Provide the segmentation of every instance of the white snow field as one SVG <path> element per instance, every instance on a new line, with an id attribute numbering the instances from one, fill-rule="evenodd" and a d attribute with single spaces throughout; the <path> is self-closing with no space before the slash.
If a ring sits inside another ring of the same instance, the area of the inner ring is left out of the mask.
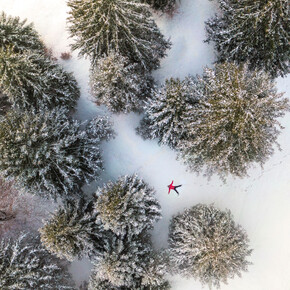
<path id="1" fill-rule="evenodd" d="M 283 151 L 277 151 L 262 169 L 258 167 L 250 170 L 248 178 L 240 179 L 229 178 L 225 185 L 215 176 L 209 182 L 206 178 L 187 172 L 181 162 L 176 160 L 176 153 L 166 147 L 161 147 L 154 141 L 145 141 L 135 134 L 135 130 L 141 117 L 135 114 L 123 115 L 113 115 L 114 128 L 118 135 L 115 139 L 103 145 L 103 153 L 106 170 L 102 177 L 104 182 L 110 179 L 115 179 L 120 175 L 136 172 L 156 189 L 157 196 L 162 207 L 163 218 L 156 226 L 152 236 L 156 247 L 166 247 L 169 221 L 172 215 L 198 203 L 214 204 L 221 209 L 231 209 L 235 219 L 248 233 L 251 246 L 254 250 L 250 259 L 253 264 L 249 266 L 249 271 L 221 286 L 221 290 L 290 290 L 290 284 L 290 114 L 288 113 L 281 121 L 285 128 L 279 139 Z M 215 13 L 215 4 L 207 0 L 182 0 L 177 14 L 172 17 L 155 16 L 158 24 L 166 37 L 170 37 L 173 44 L 160 69 L 153 74 L 159 82 L 168 77 L 183 77 L 189 74 L 201 73 L 203 66 L 211 66 L 215 56 L 212 47 L 204 43 L 204 21 Z M 66 28 L 66 14 L 68 10 L 65 0 L 0 0 L 0 9 L 11 15 L 27 18 L 29 22 L 34 22 L 36 28 L 43 38 L 47 46 L 52 48 L 57 57 L 63 52 L 68 51 L 70 41 Z M 105 112 L 105 108 L 97 108 L 90 100 L 88 83 L 89 61 L 78 58 L 75 52 L 71 60 L 62 62 L 66 70 L 73 71 L 81 87 L 82 94 L 76 117 L 84 120 Z M 185 279 L 179 276 L 169 277 L 173 290 L 198 290 L 206 288 L 193 279 Z M 73 263 L 71 270 L 76 280 L 80 281 L 89 278 L 90 264 L 86 261 Z M 176 184 L 182 184 L 179 197 L 175 193 L 167 194 L 167 186 L 173 179 Z M 289 77 L 277 80 L 279 91 L 284 91 L 289 95 Z"/>

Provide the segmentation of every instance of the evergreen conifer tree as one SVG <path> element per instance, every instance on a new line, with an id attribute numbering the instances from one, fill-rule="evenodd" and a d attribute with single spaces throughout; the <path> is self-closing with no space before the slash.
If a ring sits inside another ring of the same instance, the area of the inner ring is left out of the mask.
<path id="1" fill-rule="evenodd" d="M 126 113 L 132 111 L 137 111 L 141 109 L 144 104 L 144 100 L 150 95 L 153 82 L 151 77 L 147 73 L 142 71 L 137 63 L 130 63 L 129 59 L 121 55 L 117 52 L 110 51 L 108 56 L 104 56 L 98 59 L 91 71 L 91 82 L 92 92 L 97 103 L 106 105 L 111 112 L 122 112 Z"/>
<path id="2" fill-rule="evenodd" d="M 47 78 L 47 86 L 44 90 L 43 94 L 47 99 L 46 103 L 48 103 L 48 108 L 53 108 L 57 106 L 63 106 L 69 109 L 74 109 L 80 96 L 80 92 L 79 87 L 75 78 L 72 73 L 66 71 L 58 64 L 51 60 L 49 64 L 45 69 L 44 73 Z"/>
<path id="3" fill-rule="evenodd" d="M 133 237 L 129 235 L 120 237 L 114 235 L 106 241 L 104 253 L 95 260 L 93 269 L 89 284 L 89 289 L 105 289 L 106 285 L 110 289 L 120 289 L 124 290 L 128 289 L 153 290 L 165 290 L 170 289 L 170 285 L 164 278 L 165 270 L 165 266 L 159 254 L 153 252 L 151 243 L 147 240 L 143 240 L 135 236 Z"/>
<path id="4" fill-rule="evenodd" d="M 224 178 L 229 173 L 239 177 L 245 176 L 252 163 L 264 164 L 274 151 L 273 144 L 278 145 L 276 141 L 282 127 L 277 119 L 283 116 L 289 108 L 289 103 L 287 99 L 282 97 L 284 93 L 277 93 L 274 82 L 268 75 L 261 71 L 249 71 L 247 65 L 237 65 L 233 63 L 216 64 L 214 69 L 205 69 L 203 77 L 198 79 L 203 90 L 204 98 L 199 100 L 199 105 L 192 110 L 187 111 L 185 121 L 187 128 L 187 136 L 179 142 L 177 146 L 181 156 L 189 168 L 198 172 L 205 168 L 208 176 L 217 173 Z"/>
<path id="5" fill-rule="evenodd" d="M 12 17 L 7 15 L 3 12 L 1 12 L 0 17 L 0 48 L 4 49 L 8 47 L 13 47 L 14 51 L 20 53 L 18 52 L 23 52 L 28 50 L 32 50 L 36 53 L 42 54 L 44 51 L 44 46 L 36 30 L 34 29 L 33 24 L 26 24 L 27 20 L 21 21 L 19 17 Z"/>
<path id="6" fill-rule="evenodd" d="M 265 0 L 261 1 L 243 0 L 219 0 L 220 6 L 223 13 L 222 16 L 217 16 L 206 23 L 208 37 L 207 41 L 214 41 L 218 54 L 218 61 L 232 61 L 243 62 L 248 61 L 251 69 L 261 69 L 267 71 L 274 77 L 281 75 L 286 75 L 289 71 L 290 46 L 289 43 L 289 2 L 286 0 Z"/>
<path id="7" fill-rule="evenodd" d="M 0 289 L 6 290 L 10 289 L 17 290 L 26 289 L 24 290 L 43 289 L 51 289 L 53 290 L 58 289 L 62 290 L 67 289 L 75 289 L 71 282 L 71 278 L 65 268 L 59 266 L 50 254 L 40 246 L 35 238 L 28 238 L 28 235 L 21 235 L 16 241 L 8 240 L 2 240 L 0 243 Z"/>
<path id="8" fill-rule="evenodd" d="M 165 40 L 154 21 L 147 5 L 142 3 L 138 0 L 130 0 L 126 1 L 120 0 L 91 0 L 87 1 L 77 0 L 69 0 L 67 5 L 71 8 L 69 20 L 70 26 L 70 33 L 71 37 L 76 37 L 76 40 L 72 47 L 75 50 L 80 48 L 80 55 L 90 55 L 93 65 L 99 56 L 100 57 L 107 53 L 112 49 L 129 58 L 132 63 L 136 62 L 143 66 L 146 70 L 151 70 L 159 67 L 159 59 L 165 56 L 165 50 L 170 47 L 170 43 Z"/>
<path id="9" fill-rule="evenodd" d="M 73 109 L 80 94 L 77 84 L 72 74 L 65 72 L 58 64 L 54 63 L 48 58 L 43 55 L 37 54 L 30 51 L 26 51 L 22 53 L 16 53 L 12 47 L 7 47 L 5 48 L 0 48 L 0 85 L 1 89 L 8 97 L 13 106 L 21 109 L 30 110 L 32 107 L 38 109 L 42 108 L 45 110 L 53 108 L 57 106 L 65 106 Z"/>
<path id="10" fill-rule="evenodd" d="M 44 226 L 40 229 L 41 237 L 41 241 L 48 251 L 60 258 L 65 258 L 72 262 L 76 258 L 81 258 L 84 256 L 90 256 L 98 251 L 102 251 L 102 234 L 103 232 L 101 224 L 96 224 L 96 217 L 93 211 L 93 203 L 86 201 L 82 198 L 80 199 L 67 199 L 62 206 L 59 207 L 49 220 L 45 222 Z"/>
<path id="11" fill-rule="evenodd" d="M 168 272 L 168 268 L 169 262 L 168 255 L 163 252 L 160 253 L 152 251 L 151 253 L 144 262 L 144 267 L 141 280 L 141 284 L 140 289 L 147 290 L 164 290 L 171 289 L 169 282 L 165 279 L 164 275 Z"/>
<path id="12" fill-rule="evenodd" d="M 61 196 L 67 196 L 79 190 L 79 186 L 96 178 L 102 169 L 102 164 L 99 147 L 100 142 L 112 136 L 112 131 L 109 123 L 106 118 L 96 118 L 89 123 L 83 128 L 79 122 L 71 120 L 68 116 L 68 112 L 63 108 L 58 108 L 48 112 L 35 114 L 31 113 L 22 113 L 16 110 L 7 114 L 4 118 L 0 119 L 0 170 L 6 178 L 13 178 L 28 191 L 42 196 L 55 198 Z"/>
<path id="13" fill-rule="evenodd" d="M 198 104 L 199 95 L 198 94 L 197 83 L 193 77 L 188 77 L 183 80 L 173 78 L 167 79 L 159 91 L 155 93 L 151 100 L 149 100 L 145 109 L 145 116 L 141 121 L 141 123 L 136 132 L 146 139 L 153 139 L 157 138 L 160 144 L 164 144 L 169 146 L 174 149 L 181 138 L 186 138 L 187 131 L 185 119 L 187 111 L 192 111 L 194 106 Z"/>
<path id="14" fill-rule="evenodd" d="M 213 206 L 208 206 L 199 204 L 173 217 L 171 221 L 169 233 L 169 245 L 170 257 L 174 271 L 188 277 L 193 277 L 198 279 L 204 284 L 219 287 L 221 282 L 226 283 L 228 278 L 232 278 L 236 275 L 240 276 L 242 271 L 246 271 L 249 264 L 247 258 L 251 253 L 248 243 L 248 237 L 243 229 L 233 221 L 233 217 L 229 211 L 221 211 Z"/>
<path id="15" fill-rule="evenodd" d="M 154 223 L 161 217 L 160 206 L 154 195 L 155 191 L 146 184 L 143 180 L 139 179 L 137 175 L 133 175 L 131 176 L 124 176 L 119 178 L 115 183 L 109 182 L 97 191 L 96 196 L 95 209 L 98 214 L 98 218 L 103 224 L 105 229 L 113 231 L 117 235 L 131 234 L 132 235 L 139 235 L 142 231 L 147 230 L 152 228 Z"/>
<path id="16" fill-rule="evenodd" d="M 108 281 L 115 287 L 133 287 L 140 280 L 143 270 L 143 264 L 146 257 L 150 252 L 150 248 L 143 242 L 139 239 L 131 238 L 128 236 L 121 238 L 114 236 L 106 241 L 104 253 L 94 261 L 95 268 L 92 273 L 92 280 L 103 280 Z"/>
<path id="17" fill-rule="evenodd" d="M 103 252 L 99 252 L 95 259 L 95 267 L 92 273 L 89 284 L 89 289 L 103 289 L 107 288 L 124 290 L 128 289 L 149 290 L 158 290 L 170 288 L 169 282 L 165 280 L 164 276 L 167 270 L 166 261 L 167 256 L 163 253 L 154 252 L 150 240 L 150 236 L 147 231 L 152 229 L 153 223 L 160 218 L 160 207 L 157 201 L 153 196 L 154 192 L 143 180 L 139 179 L 137 175 L 120 177 L 115 183 L 109 182 L 97 191 L 96 195 L 95 208 L 97 215 L 96 221 L 104 226 L 106 233 L 103 237 Z"/>

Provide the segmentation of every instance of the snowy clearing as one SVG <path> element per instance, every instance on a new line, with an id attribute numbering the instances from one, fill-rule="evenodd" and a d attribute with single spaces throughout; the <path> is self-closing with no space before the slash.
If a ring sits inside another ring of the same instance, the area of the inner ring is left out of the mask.
<path id="1" fill-rule="evenodd" d="M 119 175 L 137 173 L 155 188 L 162 208 L 163 218 L 155 227 L 153 234 L 154 243 L 158 247 L 167 247 L 168 224 L 172 215 L 198 203 L 214 204 L 221 209 L 231 209 L 235 219 L 248 233 L 251 246 L 254 250 L 250 260 L 254 263 L 249 268 L 249 272 L 229 281 L 229 285 L 222 285 L 221 290 L 289 290 L 290 273 L 290 210 L 290 113 L 281 121 L 285 128 L 279 138 L 282 150 L 277 152 L 265 165 L 263 170 L 258 167 L 249 171 L 249 177 L 241 180 L 229 178 L 225 185 L 215 176 L 209 182 L 206 178 L 187 172 L 181 162 L 176 160 L 176 153 L 166 147 L 161 147 L 154 141 L 145 141 L 134 133 L 141 118 L 138 114 L 120 115 L 113 115 L 114 128 L 118 135 L 115 139 L 103 145 L 103 153 L 106 171 L 103 176 L 102 182 L 112 179 L 116 179 Z M 165 36 L 171 39 L 173 44 L 167 58 L 161 62 L 162 67 L 153 74 L 159 82 L 168 77 L 184 77 L 188 74 L 201 73 L 203 66 L 210 66 L 215 58 L 212 47 L 204 43 L 204 21 L 214 14 L 215 3 L 205 0 L 182 0 L 178 13 L 171 18 L 164 16 L 158 17 L 157 22 Z M 69 50 L 70 41 L 66 28 L 66 14 L 68 10 L 65 0 L 53 0 L 49 1 L 39 0 L 0 0 L 0 8 L 8 14 L 28 19 L 28 22 L 34 22 L 35 27 L 42 37 L 46 45 L 52 49 L 56 57 Z M 103 114 L 107 110 L 95 106 L 90 100 L 88 84 L 89 60 L 79 59 L 75 53 L 70 61 L 61 61 L 66 69 L 73 72 L 81 88 L 81 96 L 76 117 L 83 120 L 89 119 L 98 114 Z M 169 278 L 174 290 L 198 290 L 203 288 L 199 282 L 175 276 Z M 76 280 L 81 281 L 88 278 L 90 268 L 89 263 L 84 261 L 74 263 L 71 268 Z M 289 77 L 276 80 L 280 92 L 285 91 L 289 98 L 290 84 Z M 179 197 L 174 192 L 167 194 L 167 186 L 173 179 L 176 184 L 182 184 Z"/>

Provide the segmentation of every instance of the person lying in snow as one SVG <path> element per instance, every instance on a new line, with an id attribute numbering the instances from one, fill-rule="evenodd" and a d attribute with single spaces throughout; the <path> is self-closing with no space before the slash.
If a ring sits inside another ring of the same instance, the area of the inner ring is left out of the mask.
<path id="1" fill-rule="evenodd" d="M 179 196 L 179 193 L 176 188 L 180 187 L 183 185 L 173 186 L 173 180 L 170 185 L 168 185 L 169 190 L 168 193 L 169 194 L 171 189 L 173 189 Z"/>

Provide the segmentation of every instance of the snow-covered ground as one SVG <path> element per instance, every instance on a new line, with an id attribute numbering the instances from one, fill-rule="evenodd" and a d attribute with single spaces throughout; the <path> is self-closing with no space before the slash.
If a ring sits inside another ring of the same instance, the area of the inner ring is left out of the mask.
<path id="1" fill-rule="evenodd" d="M 281 120 L 285 128 L 279 139 L 282 151 L 278 151 L 265 165 L 263 170 L 257 167 L 249 171 L 249 177 L 244 179 L 229 179 L 225 185 L 215 176 L 209 181 L 203 177 L 187 172 L 182 163 L 176 160 L 176 154 L 167 147 L 161 147 L 154 141 L 145 141 L 135 134 L 135 130 L 141 117 L 135 114 L 112 116 L 117 137 L 103 146 L 106 173 L 102 176 L 104 181 L 116 178 L 120 175 L 136 172 L 155 188 L 163 211 L 163 219 L 157 224 L 153 233 L 154 242 L 157 247 L 167 247 L 168 224 L 171 216 L 187 207 L 200 203 L 213 203 L 221 209 L 230 209 L 236 220 L 248 233 L 253 251 L 251 258 L 253 265 L 249 266 L 249 272 L 243 273 L 242 278 L 237 277 L 221 287 L 222 290 L 289 290 L 290 280 L 290 138 L 290 113 Z M 215 4 L 207 0 L 182 0 L 178 13 L 172 17 L 158 17 L 157 22 L 166 37 L 170 37 L 173 44 L 167 58 L 162 61 L 162 67 L 154 73 L 156 80 L 161 81 L 170 76 L 183 77 L 189 74 L 201 73 L 203 66 L 210 66 L 214 58 L 213 48 L 203 43 L 205 37 L 204 28 L 204 21 L 214 14 Z M 68 10 L 65 0 L 0 0 L 0 9 L 11 15 L 27 18 L 29 22 L 34 22 L 36 28 L 43 38 L 47 46 L 52 48 L 58 58 L 62 52 L 68 51 L 70 42 L 66 28 L 66 14 Z M 81 87 L 82 94 L 78 107 L 77 117 L 83 120 L 91 118 L 95 115 L 104 113 L 104 108 L 97 108 L 89 99 L 88 80 L 89 62 L 83 59 L 79 60 L 74 52 L 72 60 L 61 62 L 68 70 L 73 71 Z M 199 282 L 175 276 L 170 278 L 173 290 L 199 290 L 203 287 Z M 84 261 L 71 266 L 75 279 L 79 281 L 88 277 L 90 265 Z M 167 195 L 167 186 L 172 180 L 183 186 L 178 197 L 173 193 Z M 290 87 L 289 78 L 277 79 L 277 87 L 289 96 Z"/>

